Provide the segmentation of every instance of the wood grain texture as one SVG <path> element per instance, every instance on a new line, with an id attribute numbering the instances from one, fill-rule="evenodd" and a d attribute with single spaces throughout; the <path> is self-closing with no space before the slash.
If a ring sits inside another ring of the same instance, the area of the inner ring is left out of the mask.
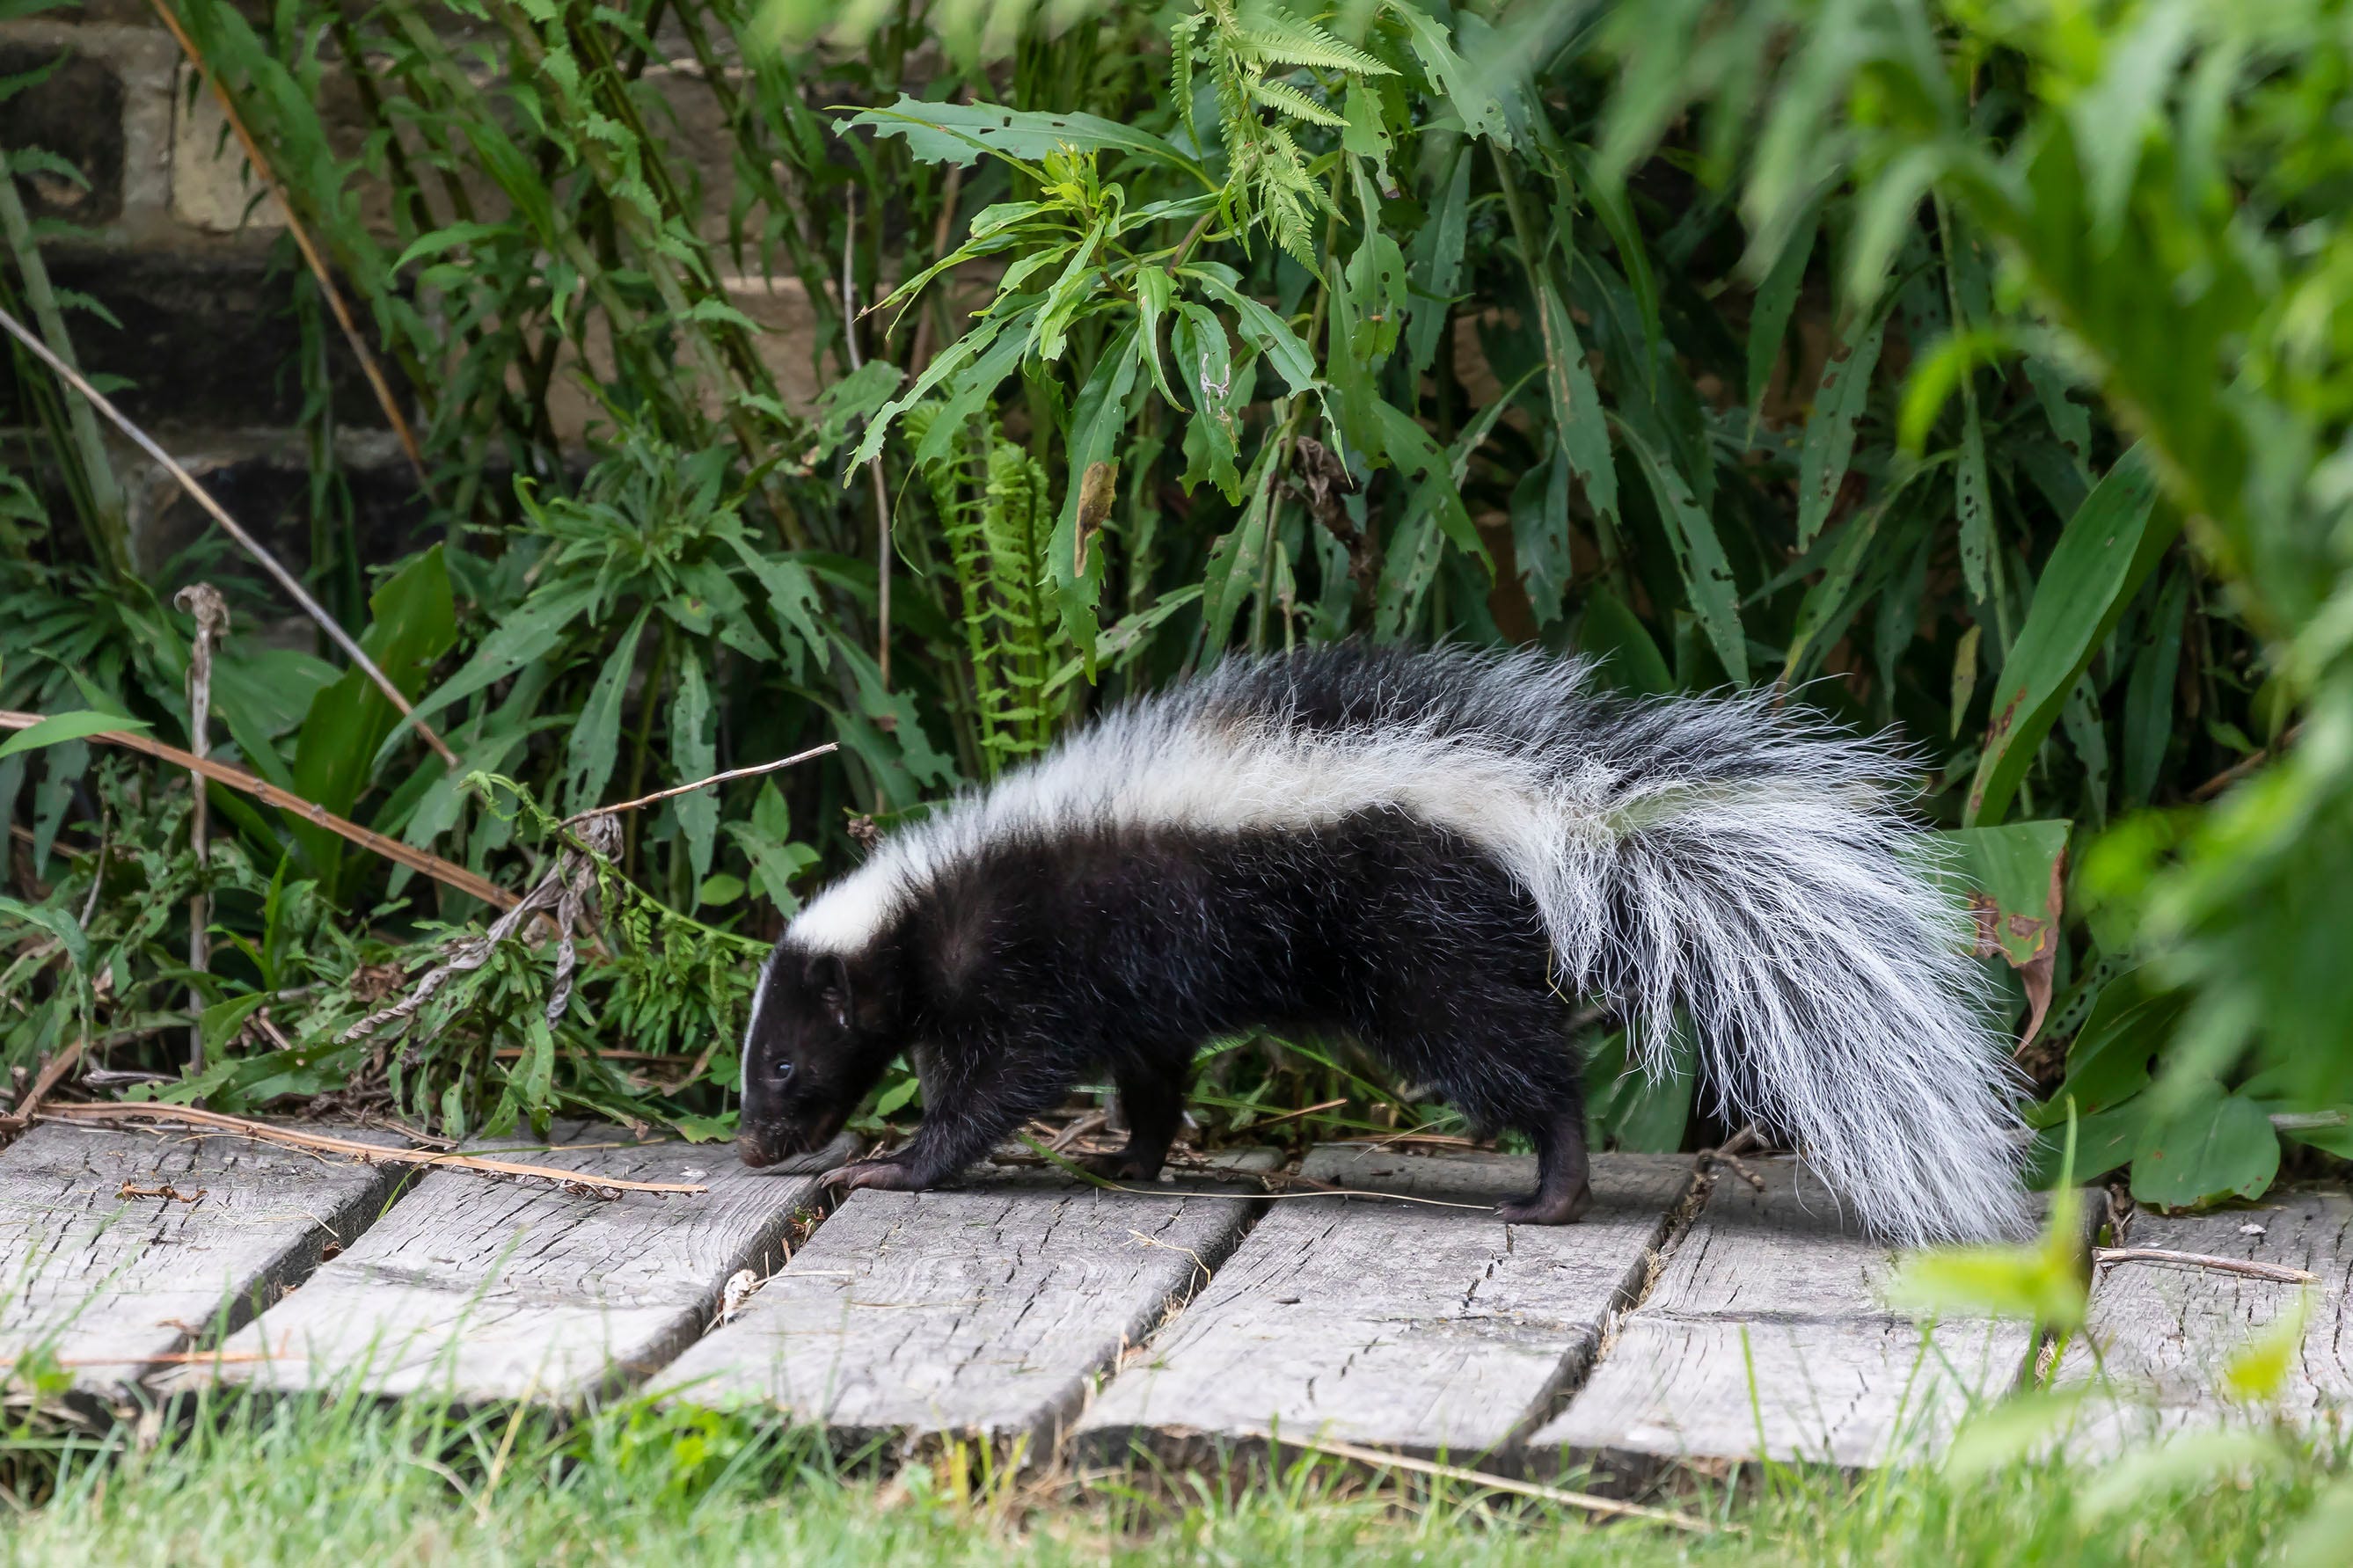
<path id="1" fill-rule="evenodd" d="M 1995 1394 L 2013 1384 L 2031 1346 L 2026 1325 L 1966 1319 L 1928 1327 L 1881 1300 L 1894 1256 L 1841 1215 L 1817 1179 L 1788 1159 L 1748 1162 L 1767 1184 L 1762 1193 L 1725 1173 L 1641 1307 L 1623 1321 L 1591 1377 L 1561 1415 L 1529 1439 L 1528 1447 L 1641 1475 L 1676 1460 L 1714 1468 L 1764 1457 L 1864 1468 L 1926 1450 L 1948 1434 L 1974 1394 Z"/>
<path id="2" fill-rule="evenodd" d="M 967 1435 L 1020 1447 L 1033 1461 L 1050 1454 L 1095 1375 L 1151 1332 L 1226 1255 L 1262 1204 L 1255 1194 L 1188 1175 L 1146 1194 L 1104 1191 L 1035 1173 L 987 1172 L 950 1191 L 854 1193 L 734 1320 L 680 1358 L 658 1385 L 693 1404 L 765 1406 L 824 1427 L 841 1445 Z"/>
<path id="3" fill-rule="evenodd" d="M 391 1200 L 398 1172 L 326 1159 L 237 1137 L 133 1132 L 44 1123 L 0 1152 L 0 1374 L 30 1352 L 53 1357 L 72 1374 L 74 1392 L 88 1398 L 116 1398 L 137 1385 L 161 1359 L 215 1342 L 311 1272 L 327 1246 L 350 1246 Z M 121 1195 L 126 1186 L 169 1188 L 198 1201 Z"/>
<path id="4" fill-rule="evenodd" d="M 2353 1198 L 2341 1191 L 2288 1190 L 2256 1206 L 2176 1217 L 2142 1212 L 2131 1222 L 2129 1245 L 2282 1265 L 2311 1271 L 2319 1277 L 2309 1288 L 2210 1270 L 2131 1261 L 2101 1270 L 2094 1282 L 2087 1332 L 2100 1354 L 2079 1342 L 2063 1364 L 2058 1383 L 2094 1388 L 2077 1440 L 2095 1449 L 2174 1430 L 2280 1415 L 2297 1424 L 2319 1426 L 2340 1422 L 2353 1401 L 2353 1319 L 2348 1319 L 2348 1291 L 2353 1289 Z M 2253 1413 L 2232 1405 L 2220 1393 L 2220 1375 L 2231 1353 L 2295 1310 L 2308 1289 L 2311 1299 L 2300 1345 L 2275 1403 Z"/>
<path id="5" fill-rule="evenodd" d="M 1239 1446 L 1282 1435 L 1334 1439 L 1421 1455 L 1469 1458 L 1505 1448 L 1540 1418 L 1558 1389 L 1584 1373 L 1609 1313 L 1631 1298 L 1673 1207 L 1694 1179 L 1687 1156 L 1607 1155 L 1594 1161 L 1595 1207 L 1571 1227 L 1505 1226 L 1486 1213 L 1415 1204 L 1343 1197 L 1281 1200 L 1218 1274 L 1209 1289 L 1107 1387 L 1077 1430 L 1085 1457 L 1113 1462 L 1137 1444 L 1172 1455 L 1203 1444 Z M 1311 1152 L 1302 1173 L 1335 1185 L 1486 1205 L 1534 1187 L 1534 1159 L 1473 1152 L 1409 1153 L 1358 1145 L 1327 1145 Z"/>
<path id="6" fill-rule="evenodd" d="M 815 1176 L 743 1167 L 730 1144 L 636 1143 L 617 1128 L 560 1126 L 554 1148 L 522 1157 L 597 1176 L 709 1184 L 697 1196 L 624 1193 L 609 1200 L 452 1171 L 429 1172 L 380 1225 L 230 1341 L 223 1364 L 188 1367 L 181 1381 L 207 1377 L 281 1390 L 360 1387 L 389 1396 L 425 1392 L 467 1403 L 522 1399 L 567 1406 L 638 1383 L 708 1329 L 726 1279 L 738 1269 L 776 1268 L 795 1215 L 815 1202 Z"/>

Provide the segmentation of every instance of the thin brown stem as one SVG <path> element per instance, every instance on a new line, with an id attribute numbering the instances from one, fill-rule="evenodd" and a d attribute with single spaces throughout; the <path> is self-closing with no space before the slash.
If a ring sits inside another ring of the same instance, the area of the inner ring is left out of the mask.
<path id="1" fill-rule="evenodd" d="M 691 784 L 672 787 L 617 805 L 596 807 L 564 819 L 564 826 L 569 826 L 600 816 L 614 815 L 739 779 L 771 773 L 839 750 L 838 742 L 831 742 L 781 759 L 722 773 Z"/>

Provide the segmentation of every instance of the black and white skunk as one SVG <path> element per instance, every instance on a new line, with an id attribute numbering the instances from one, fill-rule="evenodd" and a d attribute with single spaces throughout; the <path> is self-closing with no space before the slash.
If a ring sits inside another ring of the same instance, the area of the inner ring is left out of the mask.
<path id="1" fill-rule="evenodd" d="M 743 1158 L 758 1166 L 824 1145 L 902 1049 L 920 1075 L 925 1119 L 906 1148 L 831 1173 L 839 1185 L 920 1190 L 950 1179 L 1090 1073 L 1109 1068 L 1132 1134 L 1103 1173 L 1126 1182 L 1155 1176 L 1179 1123 L 1189 1062 L 1203 1043 L 1254 1026 L 1344 1034 L 1448 1100 L 1481 1128 L 1523 1131 L 1539 1152 L 1539 1188 L 1499 1211 L 1507 1221 L 1567 1223 L 1589 1200 L 1581 1063 L 1568 1024 L 1580 998 L 1618 1010 L 1654 1071 L 1681 1013 L 1690 1019 L 1720 1116 L 1752 1119 L 1791 1143 L 1888 1239 L 1916 1243 L 2016 1233 L 2024 1215 L 2006 1057 L 1983 1019 L 1955 911 L 1919 870 L 1920 838 L 1900 805 L 1907 764 L 1894 749 L 1774 710 L 1762 696 L 1632 700 L 1598 688 L 1582 662 L 1528 655 L 1343 647 L 1222 667 L 1204 679 L 1113 711 L 1039 759 L 896 835 L 794 918 L 761 974 L 744 1049 Z"/>

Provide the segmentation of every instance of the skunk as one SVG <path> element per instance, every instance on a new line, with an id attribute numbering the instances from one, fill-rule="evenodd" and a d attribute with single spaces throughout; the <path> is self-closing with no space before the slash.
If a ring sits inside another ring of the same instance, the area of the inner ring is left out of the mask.
<path id="1" fill-rule="evenodd" d="M 1529 652 L 1412 651 L 1349 645 L 1228 663 L 1205 678 L 1115 710 L 1038 759 L 892 836 L 792 919 L 759 976 L 743 1051 L 742 1158 L 757 1166 L 824 1146 L 903 1048 L 923 1089 L 921 1130 L 897 1152 L 828 1173 L 839 1186 L 921 1190 L 948 1180 L 1093 1071 L 1108 1068 L 1131 1131 L 1125 1149 L 1095 1163 L 1118 1181 L 1152 1180 L 1180 1122 L 1188 1064 L 1204 1042 L 1254 1027 L 1345 1036 L 1451 1102 L 1479 1129 L 1521 1131 L 1538 1152 L 1537 1190 L 1498 1209 L 1507 1222 L 1566 1224 L 1589 1203 L 1582 1063 L 1570 1025 L 1582 998 L 1620 1013 L 1646 1069 L 1662 1071 L 1677 1028 L 1691 1029 L 1715 1109 L 1790 1142 L 1886 1239 L 1911 1244 L 2017 1234 L 2025 1223 L 2012 1080 L 1965 953 L 1966 921 L 1924 874 L 1926 841 L 1901 809 L 1909 764 L 1900 750 L 1776 710 L 1764 694 L 1635 700 L 1598 685 L 1587 662 Z"/>

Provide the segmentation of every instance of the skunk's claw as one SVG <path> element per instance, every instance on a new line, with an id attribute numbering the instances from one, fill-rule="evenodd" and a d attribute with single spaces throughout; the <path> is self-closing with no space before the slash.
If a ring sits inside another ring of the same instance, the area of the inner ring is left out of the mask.
<path id="1" fill-rule="evenodd" d="M 1591 1203 L 1590 1186 L 1580 1184 L 1576 1189 L 1561 1192 L 1540 1191 L 1521 1198 L 1504 1201 L 1497 1205 L 1497 1216 L 1507 1224 L 1563 1225 L 1573 1223 L 1586 1213 Z"/>
<path id="2" fill-rule="evenodd" d="M 919 1186 L 907 1167 L 893 1160 L 860 1161 L 828 1171 L 818 1178 L 820 1186 L 839 1186 L 847 1192 L 863 1188 L 883 1190 L 912 1190 Z"/>

